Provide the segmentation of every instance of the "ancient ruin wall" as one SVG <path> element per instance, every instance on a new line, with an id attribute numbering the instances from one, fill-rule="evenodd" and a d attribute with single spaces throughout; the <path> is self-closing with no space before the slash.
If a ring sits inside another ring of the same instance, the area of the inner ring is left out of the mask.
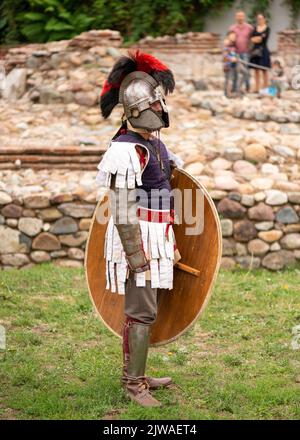
<path id="1" fill-rule="evenodd" d="M 76 195 L 68 194 L 61 194 L 54 196 L 44 193 L 26 196 L 15 200 L 3 190 L 0 194 L 0 262 L 3 269 L 14 267 L 27 267 L 37 263 L 52 261 L 61 266 L 78 267 L 83 265 L 84 251 L 92 216 L 97 202 L 87 202 Z M 211 194 L 216 204 L 221 220 L 223 239 L 223 267 L 232 268 L 237 265 L 247 268 L 265 267 L 275 271 L 293 263 L 300 259 L 300 192 L 285 193 L 278 190 L 268 190 L 254 195 L 240 194 L 235 192 L 213 191 Z"/>

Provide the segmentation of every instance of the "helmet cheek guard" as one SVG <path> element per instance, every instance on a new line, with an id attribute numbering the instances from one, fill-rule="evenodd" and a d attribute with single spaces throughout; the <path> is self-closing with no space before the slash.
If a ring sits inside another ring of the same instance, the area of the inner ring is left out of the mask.
<path id="1" fill-rule="evenodd" d="M 135 128 L 142 128 L 149 132 L 161 129 L 161 128 L 165 127 L 165 123 L 163 119 L 158 113 L 151 109 L 147 109 L 140 113 L 138 117 L 129 117 L 128 119 L 131 125 Z"/>

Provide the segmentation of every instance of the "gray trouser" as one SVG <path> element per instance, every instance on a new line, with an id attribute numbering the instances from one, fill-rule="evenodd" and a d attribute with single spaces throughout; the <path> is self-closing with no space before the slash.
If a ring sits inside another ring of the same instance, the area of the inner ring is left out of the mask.
<path id="1" fill-rule="evenodd" d="M 129 316 L 138 320 L 145 324 L 152 324 L 156 320 L 157 314 L 157 288 L 151 288 L 151 281 L 146 281 L 146 287 L 137 287 L 134 278 L 134 273 L 130 272 L 130 274 L 125 286 L 125 302 L 124 311 L 125 315 Z"/>
<path id="2" fill-rule="evenodd" d="M 228 97 L 233 90 L 233 82 L 235 78 L 236 72 L 236 66 L 234 67 L 232 67 L 228 70 L 224 72 L 225 79 L 224 88 L 224 95 Z"/>
<path id="3" fill-rule="evenodd" d="M 242 71 L 239 76 L 239 69 L 236 69 L 235 74 L 233 81 L 233 91 L 236 92 L 240 92 L 242 86 L 245 82 L 246 90 L 248 93 L 250 89 L 250 73 L 249 68 L 247 64 L 245 65 L 244 63 Z M 239 56 L 242 60 L 248 63 L 250 58 L 248 53 L 244 52 L 245 53 L 240 53 Z M 237 77 L 240 76 L 240 78 Z"/>

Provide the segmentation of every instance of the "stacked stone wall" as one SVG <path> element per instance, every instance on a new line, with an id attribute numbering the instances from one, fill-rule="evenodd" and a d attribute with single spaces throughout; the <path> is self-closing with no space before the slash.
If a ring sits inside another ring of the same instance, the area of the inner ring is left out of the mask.
<path id="1" fill-rule="evenodd" d="M 52 260 L 60 266 L 79 267 L 83 265 L 85 247 L 92 216 L 96 205 L 96 200 L 88 202 L 77 195 L 67 194 L 60 194 L 53 196 L 43 193 L 25 196 L 24 198 L 13 199 L 10 195 L 2 191 L 0 195 L 0 260 L 2 270 L 14 267 L 28 267 L 34 264 Z M 262 191 L 255 194 L 240 194 L 236 192 L 216 191 L 210 192 L 220 214 L 223 239 L 223 250 L 222 267 L 232 268 L 238 265 L 245 268 L 265 267 L 272 270 L 277 270 L 296 263 L 300 258 L 300 192 L 284 192 L 277 190 Z"/>

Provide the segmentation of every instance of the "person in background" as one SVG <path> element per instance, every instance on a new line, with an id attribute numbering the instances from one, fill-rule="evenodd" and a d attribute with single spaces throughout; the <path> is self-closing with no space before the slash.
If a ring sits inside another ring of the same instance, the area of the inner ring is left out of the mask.
<path id="1" fill-rule="evenodd" d="M 232 97 L 233 87 L 233 81 L 236 76 L 237 60 L 236 48 L 235 47 L 236 34 L 232 31 L 228 31 L 224 40 L 223 53 L 223 69 L 225 78 L 224 89 L 224 93 L 227 98 Z"/>
<path id="2" fill-rule="evenodd" d="M 253 30 L 251 37 L 251 41 L 253 45 L 251 52 L 250 62 L 257 65 L 259 67 L 249 66 L 255 70 L 255 93 L 259 93 L 260 87 L 260 76 L 262 73 L 263 79 L 263 88 L 267 88 L 269 85 L 268 69 L 272 68 L 271 67 L 271 63 L 269 50 L 267 46 L 267 43 L 270 32 L 270 28 L 267 24 L 265 16 L 262 14 L 258 14 L 256 18 L 257 22 L 256 26 Z"/>
<path id="3" fill-rule="evenodd" d="M 276 90 L 276 97 L 281 98 L 282 93 L 285 89 L 287 84 L 287 79 L 284 73 L 284 70 L 281 62 L 277 59 L 272 62 L 271 79 L 271 87 L 274 87 Z"/>
<path id="4" fill-rule="evenodd" d="M 235 44 L 237 53 L 240 58 L 247 63 L 249 62 L 249 47 L 250 37 L 253 31 L 253 26 L 246 22 L 246 16 L 244 11 L 238 11 L 235 16 L 236 23 L 234 25 L 230 26 L 229 31 L 233 31 L 236 35 L 236 39 Z M 246 92 L 250 92 L 250 72 L 248 67 L 244 63 L 245 71 L 243 76 L 245 84 Z M 233 87 L 234 92 L 238 92 L 238 84 L 237 69 L 236 71 Z M 242 86 L 242 84 L 239 85 Z"/>

